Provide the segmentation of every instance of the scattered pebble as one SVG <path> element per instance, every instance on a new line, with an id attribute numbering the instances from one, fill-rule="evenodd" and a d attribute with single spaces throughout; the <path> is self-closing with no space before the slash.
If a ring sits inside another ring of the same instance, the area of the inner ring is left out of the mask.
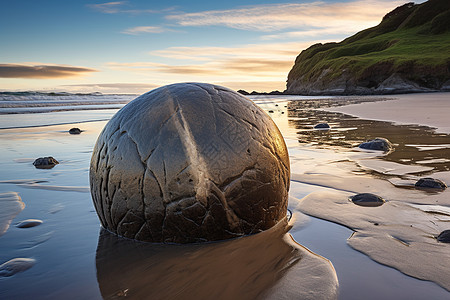
<path id="1" fill-rule="evenodd" d="M 446 243 L 450 243 L 450 230 L 443 230 L 445 231 L 441 232 L 437 238 L 438 241 L 441 242 Z"/>
<path id="2" fill-rule="evenodd" d="M 25 271 L 30 268 L 36 263 L 35 259 L 27 258 L 14 258 L 0 265 L 0 277 L 9 277 L 14 275 L 17 273 Z"/>
<path id="3" fill-rule="evenodd" d="M 365 149 L 382 151 L 387 152 L 391 150 L 392 150 L 393 146 L 392 145 L 387 139 L 383 138 L 376 138 L 367 142 L 361 143 L 359 146 L 359 148 Z"/>
<path id="4" fill-rule="evenodd" d="M 55 159 L 53 157 L 49 156 L 50 157 L 41 157 L 36 159 L 33 163 L 34 166 L 39 169 L 49 169 L 53 168 L 56 164 L 59 164 L 59 162 Z"/>
<path id="5" fill-rule="evenodd" d="M 330 125 L 327 124 L 329 123 L 320 123 L 316 125 L 315 124 L 314 129 L 330 129 Z"/>
<path id="6" fill-rule="evenodd" d="M 273 110 L 269 110 L 268 113 L 274 113 L 274 111 Z"/>
<path id="7" fill-rule="evenodd" d="M 445 183 L 438 179 L 430 178 L 421 178 L 415 183 L 415 187 L 418 188 L 424 188 L 441 189 L 443 190 L 447 188 L 447 186 Z"/>
<path id="8" fill-rule="evenodd" d="M 371 207 L 375 207 L 383 205 L 386 201 L 381 197 L 374 194 L 368 193 L 361 193 L 354 196 L 350 197 L 350 200 L 355 204 L 356 204 L 360 206 Z"/>
<path id="9" fill-rule="evenodd" d="M 42 224 L 43 222 L 42 220 L 34 219 L 28 219 L 23 221 L 22 221 L 17 224 L 16 227 L 21 228 L 29 228 L 37 226 Z"/>
<path id="10" fill-rule="evenodd" d="M 70 134 L 79 134 L 83 131 L 78 128 L 71 128 L 69 131 Z"/>

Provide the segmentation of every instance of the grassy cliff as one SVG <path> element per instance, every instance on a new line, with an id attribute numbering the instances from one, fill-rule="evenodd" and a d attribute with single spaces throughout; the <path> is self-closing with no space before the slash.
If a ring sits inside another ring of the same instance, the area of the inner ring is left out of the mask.
<path id="1" fill-rule="evenodd" d="M 362 31 L 338 43 L 316 44 L 301 52 L 288 76 L 286 92 L 304 94 L 374 94 L 444 90 L 450 90 L 450 0 L 431 0 L 418 5 L 408 3 L 397 8 L 385 16 L 379 25 Z"/>

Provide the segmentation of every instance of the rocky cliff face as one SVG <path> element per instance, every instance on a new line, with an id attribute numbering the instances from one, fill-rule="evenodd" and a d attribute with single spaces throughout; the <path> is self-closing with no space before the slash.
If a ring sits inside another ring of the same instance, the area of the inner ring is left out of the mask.
<path id="1" fill-rule="evenodd" d="M 408 3 L 397 8 L 385 16 L 379 25 L 362 31 L 350 37 L 339 43 L 316 44 L 301 52 L 288 76 L 286 93 L 312 95 L 385 94 L 436 91 L 450 91 L 450 0 L 430 0 L 419 5 Z"/>

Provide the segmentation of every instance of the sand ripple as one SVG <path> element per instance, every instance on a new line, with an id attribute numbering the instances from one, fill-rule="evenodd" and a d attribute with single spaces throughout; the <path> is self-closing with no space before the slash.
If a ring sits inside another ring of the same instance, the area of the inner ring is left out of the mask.
<path id="1" fill-rule="evenodd" d="M 9 277 L 14 275 L 17 273 L 25 271 L 32 267 L 35 263 L 35 260 L 30 258 L 14 258 L 0 265 L 0 277 Z"/>
<path id="2" fill-rule="evenodd" d="M 436 237 L 444 230 L 449 229 L 450 215 L 449 206 L 424 204 L 411 204 L 407 202 L 417 202 L 420 195 L 417 191 L 411 191 L 411 199 L 409 193 L 395 193 L 395 187 L 391 187 L 391 193 L 380 190 L 381 194 L 390 195 L 384 205 L 379 207 L 361 207 L 354 204 L 347 199 L 352 193 L 342 191 L 332 190 L 325 192 L 315 192 L 298 201 L 297 209 L 305 213 L 343 225 L 354 230 L 354 234 L 348 239 L 348 244 L 355 249 L 364 253 L 377 262 L 393 267 L 408 275 L 421 279 L 433 281 L 450 291 L 450 255 L 449 246 L 437 241 Z M 447 196 L 442 193 L 427 197 L 423 202 L 434 203 L 430 199 L 443 199 Z M 358 180 L 354 179 L 353 184 L 359 187 Z M 370 190 L 374 188 L 366 187 Z"/>
<path id="3" fill-rule="evenodd" d="M 4 234 L 8 229 L 12 220 L 18 214 L 24 209 L 25 205 L 22 201 L 19 195 L 15 192 L 9 192 L 5 193 L 0 193 L 0 208 L 1 206 L 0 215 L 0 236 Z"/>

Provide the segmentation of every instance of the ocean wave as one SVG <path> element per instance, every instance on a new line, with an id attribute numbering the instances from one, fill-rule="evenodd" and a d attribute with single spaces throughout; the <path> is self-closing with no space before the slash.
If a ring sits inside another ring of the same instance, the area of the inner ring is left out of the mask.
<path id="1" fill-rule="evenodd" d="M 86 105 L 82 104 L 75 105 L 71 105 L 63 106 L 65 105 L 44 106 L 32 107 L 34 106 L 14 107 L 0 108 L 0 115 L 11 114 L 20 114 L 41 113 L 57 112 L 70 111 L 93 110 L 118 109 L 122 108 L 125 104 L 99 104 L 101 105 L 93 104 Z"/>
<path id="2" fill-rule="evenodd" d="M 20 114 L 39 113 L 63 111 L 80 110 L 116 109 L 118 109 L 135 98 L 138 95 L 130 94 L 106 94 L 96 93 L 82 94 L 78 93 L 74 94 L 70 93 L 52 93 L 30 92 L 0 92 L 0 115 L 11 114 Z"/>
<path id="3" fill-rule="evenodd" d="M 103 94 L 98 92 L 90 93 L 78 93 L 56 92 L 51 92 L 47 93 L 41 92 L 27 91 L 29 92 L 0 92 L 0 101 L 32 101 L 49 100 L 53 101 L 58 100 L 86 100 L 97 101 L 102 99 L 117 100 L 127 100 L 129 101 L 133 99 L 138 96 L 135 94 Z"/>

